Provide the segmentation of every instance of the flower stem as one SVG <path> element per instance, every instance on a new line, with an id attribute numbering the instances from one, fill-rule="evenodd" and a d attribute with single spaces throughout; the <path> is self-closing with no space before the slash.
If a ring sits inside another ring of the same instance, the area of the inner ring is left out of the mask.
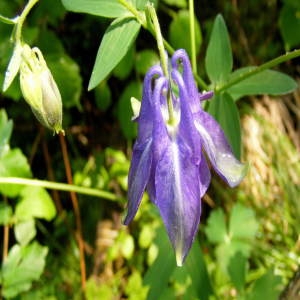
<path id="1" fill-rule="evenodd" d="M 144 17 L 131 3 L 125 0 L 118 0 L 119 3 L 124 6 L 127 10 L 133 14 L 133 15 L 144 28 L 146 28 L 147 27 L 145 18 Z"/>
<path id="2" fill-rule="evenodd" d="M 25 7 L 21 14 L 17 19 L 16 26 L 15 37 L 15 41 L 20 41 L 21 39 L 22 34 L 22 30 L 23 24 L 28 14 L 32 8 L 39 0 L 29 0 L 29 1 Z"/>
<path id="3" fill-rule="evenodd" d="M 195 24 L 194 5 L 194 0 L 189 0 L 189 18 L 190 22 L 189 23 L 190 27 L 190 31 L 191 49 L 191 57 L 192 69 L 194 74 L 197 74 L 196 54 L 195 32 Z"/>
<path id="4" fill-rule="evenodd" d="M 17 23 L 18 19 L 18 17 L 12 19 L 5 17 L 0 14 L 0 21 L 3 23 L 11 25 L 15 25 Z"/>
<path id="5" fill-rule="evenodd" d="M 216 88 L 216 92 L 219 93 L 242 81 L 265 70 L 269 69 L 289 60 L 293 59 L 300 56 L 300 49 L 297 49 L 291 52 L 288 52 L 269 61 L 255 68 L 254 68 L 238 77 L 228 81 L 228 82 L 218 88 Z"/>
<path id="6" fill-rule="evenodd" d="M 84 194 L 90 196 L 98 197 L 109 200 L 116 201 L 119 199 L 113 194 L 109 192 L 101 190 L 91 188 L 83 187 L 77 185 L 62 183 L 55 182 L 43 180 L 23 178 L 17 177 L 0 177 L 0 183 L 3 184 L 13 184 L 22 185 L 35 186 L 42 187 L 47 189 L 64 191 L 66 192 L 70 192 L 72 191 L 80 194 Z"/>

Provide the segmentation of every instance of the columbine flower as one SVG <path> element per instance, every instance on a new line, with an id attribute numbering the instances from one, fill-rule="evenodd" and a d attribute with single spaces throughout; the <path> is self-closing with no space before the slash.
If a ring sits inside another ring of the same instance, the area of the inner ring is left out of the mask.
<path id="1" fill-rule="evenodd" d="M 197 89 L 193 77 L 189 60 L 184 50 L 177 50 L 170 61 L 172 66 L 171 79 L 165 77 L 160 66 L 152 67 L 145 76 L 143 94 L 139 116 L 135 119 L 138 123 L 138 136 L 134 146 L 132 160 L 128 180 L 128 212 L 123 224 L 128 224 L 133 218 L 138 208 L 144 192 L 146 188 L 152 202 L 158 207 L 176 255 L 177 265 L 182 265 L 195 237 L 200 220 L 201 208 L 201 198 L 206 192 L 211 180 L 210 172 L 203 149 L 216 172 L 232 187 L 240 183 L 246 173 L 247 167 L 235 158 L 222 130 L 216 121 L 207 113 L 203 111 L 200 102 L 212 97 L 212 92 L 200 94 Z"/>
<path id="2" fill-rule="evenodd" d="M 57 133 L 61 132 L 64 133 L 62 126 L 62 102 L 60 92 L 50 71 L 48 68 L 41 52 L 38 48 L 31 48 L 25 44 L 22 51 L 22 59 L 20 65 L 20 86 L 24 97 L 26 101 L 30 106 L 37 119 L 45 126 L 53 130 Z"/>

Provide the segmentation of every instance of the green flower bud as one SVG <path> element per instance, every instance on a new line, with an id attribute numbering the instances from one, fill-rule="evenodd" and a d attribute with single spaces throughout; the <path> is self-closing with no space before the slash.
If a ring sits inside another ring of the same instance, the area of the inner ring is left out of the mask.
<path id="1" fill-rule="evenodd" d="M 62 102 L 60 92 L 50 71 L 48 68 L 46 63 L 40 50 L 36 47 L 31 49 L 26 43 L 23 47 L 22 55 L 22 59 L 20 67 L 20 84 L 23 96 L 26 101 L 30 106 L 35 116 L 43 125 L 57 133 L 61 132 L 64 133 L 62 126 Z"/>

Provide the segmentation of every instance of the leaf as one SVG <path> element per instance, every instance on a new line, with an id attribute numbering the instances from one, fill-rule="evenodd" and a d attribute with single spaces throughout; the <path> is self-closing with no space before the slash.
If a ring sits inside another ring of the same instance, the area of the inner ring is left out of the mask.
<path id="1" fill-rule="evenodd" d="M 119 18 L 113 21 L 106 31 L 100 45 L 90 80 L 88 89 L 90 90 L 96 87 L 112 70 L 121 60 L 123 58 L 130 48 L 137 35 L 140 28 L 140 24 L 134 19 L 130 18 Z"/>
<path id="2" fill-rule="evenodd" d="M 231 213 L 229 223 L 229 233 L 231 237 L 231 238 L 236 239 L 245 240 L 249 240 L 249 241 L 253 240 L 258 229 L 258 224 L 256 220 L 255 215 L 253 210 L 242 205 L 242 204 L 236 203 L 238 204 L 235 204 L 231 211 Z"/>
<path id="3" fill-rule="evenodd" d="M 66 9 L 75 12 L 87 13 L 89 14 L 110 18 L 117 18 L 119 17 L 128 15 L 128 12 L 126 8 L 117 1 L 119 0 L 83 0 L 85 1 L 79 0 L 62 0 L 62 2 Z"/>
<path id="4" fill-rule="evenodd" d="M 263 276 L 256 280 L 250 294 L 245 298 L 248 300 L 266 299 L 271 300 L 275 300 L 279 299 L 279 296 L 282 290 L 282 279 L 280 276 L 274 275 L 273 271 L 274 270 L 270 269 Z"/>
<path id="5" fill-rule="evenodd" d="M 228 267 L 228 273 L 232 282 L 237 289 L 238 291 L 242 291 L 244 288 L 246 276 L 247 268 L 247 261 L 246 257 L 239 252 L 238 252 L 230 259 Z"/>
<path id="6" fill-rule="evenodd" d="M 169 39 L 172 46 L 176 49 L 182 48 L 186 50 L 191 58 L 191 47 L 190 28 L 190 24 L 189 11 L 185 10 L 181 10 L 176 14 L 171 23 L 169 29 Z M 200 25 L 198 21 L 195 16 L 195 36 L 196 54 L 199 53 L 202 40 Z"/>
<path id="7" fill-rule="evenodd" d="M 3 202 L 1 202 L 0 205 L 0 225 L 6 225 L 10 223 L 13 214 L 12 210 L 12 207 L 7 204 Z"/>
<path id="8" fill-rule="evenodd" d="M 241 155 L 241 133 L 240 118 L 238 110 L 236 105 L 230 95 L 226 93 L 218 94 L 209 102 L 209 106 L 208 111 L 218 122 L 222 128 L 232 148 L 234 155 L 239 159 Z"/>
<path id="9" fill-rule="evenodd" d="M 41 218 L 49 221 L 53 219 L 56 214 L 56 210 L 53 202 L 46 190 L 40 187 L 30 186 L 26 186 L 21 192 L 21 198 L 16 207 L 15 215 L 18 220 L 26 220 L 30 219 L 34 217 L 37 218 Z"/>
<path id="10" fill-rule="evenodd" d="M 32 285 L 32 282 L 39 279 L 44 269 L 45 265 L 45 259 L 48 251 L 47 247 L 44 247 L 35 242 L 29 245 L 21 247 L 20 245 L 16 244 L 10 249 L 9 253 L 2 266 L 2 295 L 6 298 L 12 298 L 16 296 L 22 292 L 29 290 Z"/>
<path id="11" fill-rule="evenodd" d="M 235 101 L 242 97 L 248 95 L 270 94 L 271 95 L 280 95 L 289 93 L 296 89 L 298 85 L 296 81 L 289 76 L 280 72 L 272 70 L 266 70 L 247 78 L 244 80 L 239 82 L 233 86 L 226 90 L 231 96 Z M 232 79 L 236 78 L 254 69 L 256 67 L 247 67 L 239 69 L 232 73 L 231 78 Z"/>
<path id="12" fill-rule="evenodd" d="M 298 45 L 300 45 L 300 30 L 299 32 L 300 24 L 300 20 L 299 16 L 300 12 L 300 6 L 298 1 L 298 8 L 296 5 L 297 1 L 294 1 L 295 5 L 295 7 L 288 3 L 285 3 L 280 12 L 279 22 L 279 26 L 281 34 L 283 38 L 286 50 L 288 51 L 292 48 Z"/>
<path id="13" fill-rule="evenodd" d="M 143 76 L 146 74 L 150 67 L 151 67 L 156 64 L 159 64 L 159 58 L 156 52 L 150 49 L 146 49 L 137 53 L 136 58 L 135 66 L 137 73 L 141 74 Z"/>
<path id="14" fill-rule="evenodd" d="M 207 225 L 206 226 L 204 230 L 208 239 L 211 243 L 220 243 L 224 242 L 227 234 L 227 230 L 225 221 L 225 217 L 224 213 L 222 209 L 218 208 L 218 209 L 212 211 L 208 219 Z"/>
<path id="15" fill-rule="evenodd" d="M 78 109 L 80 106 L 80 100 L 82 89 L 82 80 L 79 67 L 75 61 L 68 56 L 62 53 L 60 54 L 56 54 L 50 55 L 46 57 L 47 63 L 51 71 L 60 91 L 64 108 L 65 107 L 68 108 L 76 106 Z"/>
<path id="16" fill-rule="evenodd" d="M 0 157 L 6 152 L 9 150 L 9 140 L 11 136 L 13 125 L 13 124 L 12 120 L 8 120 L 7 115 L 4 109 L 1 109 L 0 112 Z"/>
<path id="17" fill-rule="evenodd" d="M 112 101 L 111 96 L 111 91 L 106 81 L 102 81 L 99 85 L 96 86 L 94 90 L 95 96 L 95 101 L 98 109 L 102 111 L 106 111 L 110 105 Z"/>
<path id="18" fill-rule="evenodd" d="M 206 53 L 205 59 L 205 63 L 206 71 L 208 76 L 211 81 L 215 86 L 225 82 L 232 69 L 233 62 L 232 53 L 229 36 L 223 17 L 220 15 L 218 15 L 215 20 L 209 42 Z"/>
<path id="19" fill-rule="evenodd" d="M 125 55 L 113 70 L 113 75 L 118 78 L 118 79 L 123 80 L 128 77 L 133 67 L 134 57 L 134 47 L 130 47 L 128 51 Z"/>
<path id="20" fill-rule="evenodd" d="M 137 131 L 136 123 L 135 123 L 131 120 L 133 115 L 133 112 L 132 112 L 130 99 L 131 97 L 140 98 L 142 93 L 142 88 L 140 83 L 135 81 L 128 84 L 128 85 L 123 92 L 120 98 L 118 103 L 117 110 L 118 119 L 120 123 L 121 129 L 126 139 L 132 139 L 136 137 Z"/>
<path id="21" fill-rule="evenodd" d="M 14 229 L 14 231 L 16 239 L 20 245 L 26 245 L 35 237 L 36 233 L 36 231 L 34 219 L 29 219 L 29 220 L 15 224 Z"/>
<path id="22" fill-rule="evenodd" d="M 32 177 L 30 168 L 26 158 L 23 154 L 20 149 L 14 149 L 9 151 L 0 157 L 0 177 L 19 177 L 28 178 Z M 8 184 L 0 184 L 0 192 L 9 197 L 16 197 L 25 186 L 20 185 Z"/>

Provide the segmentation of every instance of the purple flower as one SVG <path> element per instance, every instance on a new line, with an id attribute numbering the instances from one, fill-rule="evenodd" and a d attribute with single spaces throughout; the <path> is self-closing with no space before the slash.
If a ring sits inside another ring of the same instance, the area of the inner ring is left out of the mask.
<path id="1" fill-rule="evenodd" d="M 123 224 L 127 225 L 134 217 L 140 204 L 144 191 L 148 191 L 150 199 L 158 208 L 166 228 L 176 256 L 177 265 L 181 266 L 188 253 L 197 232 L 201 213 L 201 198 L 207 190 L 211 180 L 211 176 L 206 157 L 208 158 L 215 171 L 232 187 L 240 183 L 247 171 L 247 166 L 241 163 L 235 158 L 223 132 L 218 123 L 207 113 L 202 109 L 200 101 L 212 98 L 213 92 L 199 93 L 195 84 L 188 56 L 184 50 L 177 50 L 171 60 L 171 78 L 166 78 L 160 66 L 154 66 L 147 73 L 144 82 L 143 96 L 139 115 L 136 120 L 138 124 L 138 136 L 134 146 L 132 160 L 128 178 L 128 212 Z"/>

